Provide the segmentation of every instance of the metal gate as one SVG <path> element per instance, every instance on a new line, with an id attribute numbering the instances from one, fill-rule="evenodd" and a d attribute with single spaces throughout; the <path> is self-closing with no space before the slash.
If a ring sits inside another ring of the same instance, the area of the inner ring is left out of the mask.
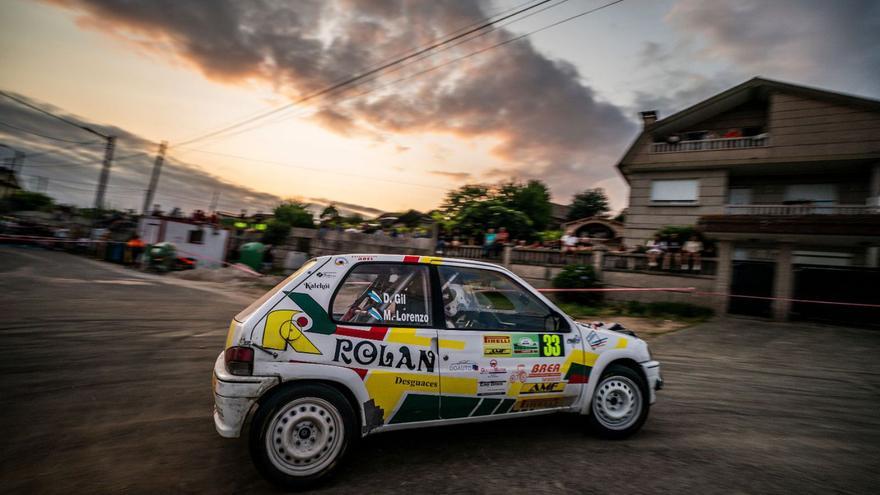
<path id="1" fill-rule="evenodd" d="M 839 267 L 808 265 L 794 265 L 794 299 L 843 302 L 880 305 L 880 269 L 864 267 Z M 837 324 L 875 327 L 880 328 L 880 308 L 876 308 L 793 302 L 791 308 L 791 319 L 820 321 Z"/>
<path id="2" fill-rule="evenodd" d="M 732 275 L 730 293 L 736 295 L 767 297 L 772 297 L 774 281 L 775 263 L 760 261 L 741 261 L 735 260 L 732 264 Z M 764 317 L 772 317 L 772 301 L 768 299 L 756 299 L 737 297 L 730 297 L 728 309 L 728 313 Z"/>

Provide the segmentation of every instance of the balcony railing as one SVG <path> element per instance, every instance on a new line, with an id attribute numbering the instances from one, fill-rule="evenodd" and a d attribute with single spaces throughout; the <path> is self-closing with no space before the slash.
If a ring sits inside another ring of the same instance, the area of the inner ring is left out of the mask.
<path id="1" fill-rule="evenodd" d="M 677 256 L 670 253 L 656 257 L 657 266 L 649 266 L 649 260 L 647 254 L 637 253 L 625 253 L 609 252 L 604 254 L 602 262 L 603 270 L 612 271 L 630 271 L 653 272 L 662 274 L 715 276 L 717 272 L 717 260 L 713 258 L 702 258 L 699 266 L 695 266 L 695 262 L 690 259 L 685 260 L 681 255 Z"/>
<path id="2" fill-rule="evenodd" d="M 750 205 L 725 205 L 726 213 L 730 215 L 785 216 L 824 215 L 855 215 L 876 214 L 880 213 L 880 209 L 874 206 L 858 205 L 839 205 L 805 204 L 790 205 L 768 204 L 754 204 Z"/>
<path id="3" fill-rule="evenodd" d="M 754 136 L 752 137 L 722 138 L 712 139 L 681 141 L 674 143 L 661 142 L 652 144 L 651 152 L 656 153 L 679 152 L 720 150 L 740 149 L 766 146 L 767 142 L 767 136 Z"/>

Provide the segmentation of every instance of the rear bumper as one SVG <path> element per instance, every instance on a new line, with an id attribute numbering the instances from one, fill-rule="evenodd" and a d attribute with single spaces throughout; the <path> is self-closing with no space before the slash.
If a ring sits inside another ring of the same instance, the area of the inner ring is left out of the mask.
<path id="1" fill-rule="evenodd" d="M 664 383 L 661 375 L 660 364 L 658 361 L 653 360 L 641 363 L 648 385 L 650 396 L 650 403 L 653 404 L 656 400 L 656 391 L 661 390 Z"/>
<path id="2" fill-rule="evenodd" d="M 275 377 L 237 376 L 229 374 L 226 370 L 222 352 L 215 362 L 212 383 L 214 402 L 213 416 L 216 430 L 222 437 L 229 438 L 239 437 L 243 425 L 252 406 L 261 395 L 280 381 Z"/>

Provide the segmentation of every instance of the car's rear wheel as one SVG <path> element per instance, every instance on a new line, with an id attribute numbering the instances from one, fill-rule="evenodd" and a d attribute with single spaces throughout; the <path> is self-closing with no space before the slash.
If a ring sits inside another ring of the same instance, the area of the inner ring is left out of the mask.
<path id="1" fill-rule="evenodd" d="M 647 384 L 642 376 L 630 368 L 612 363 L 605 371 L 594 391 L 591 403 L 591 412 L 589 416 L 590 428 L 602 437 L 617 439 L 628 437 L 640 429 L 647 418 L 649 409 L 649 396 Z"/>
<path id="2" fill-rule="evenodd" d="M 356 418 L 354 411 L 344 396 L 334 388 L 317 384 L 293 385 L 276 393 L 260 404 L 254 416 L 250 432 L 250 446 L 252 458 L 258 470 L 273 483 L 285 489 L 304 489 L 329 477 L 338 466 L 357 435 Z"/>

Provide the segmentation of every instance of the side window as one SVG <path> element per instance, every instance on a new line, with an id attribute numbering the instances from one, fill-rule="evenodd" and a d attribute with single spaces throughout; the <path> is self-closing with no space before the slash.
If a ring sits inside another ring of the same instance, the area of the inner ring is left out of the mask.
<path id="1" fill-rule="evenodd" d="M 352 323 L 372 325 L 398 325 L 410 327 L 432 326 L 428 267 L 423 265 L 392 263 L 368 263 L 357 265 L 350 271 L 337 292 L 332 303 L 332 315 L 334 320 L 341 323 Z"/>
<path id="2" fill-rule="evenodd" d="M 542 331 L 545 327 L 545 319 L 553 313 L 542 301 L 503 273 L 488 270 L 447 266 L 438 266 L 446 323 L 446 328 L 461 329 L 517 331 Z"/>

